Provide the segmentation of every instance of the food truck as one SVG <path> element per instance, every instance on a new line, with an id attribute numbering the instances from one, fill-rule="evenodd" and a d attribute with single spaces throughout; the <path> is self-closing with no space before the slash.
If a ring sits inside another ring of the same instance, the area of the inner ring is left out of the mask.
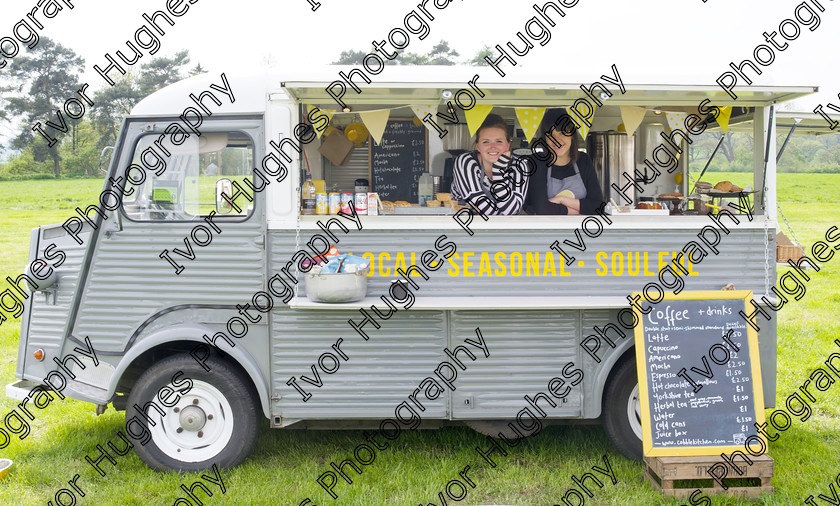
<path id="1" fill-rule="evenodd" d="M 718 290 L 731 282 L 737 290 L 751 290 L 771 320 L 758 319 L 764 401 L 772 408 L 776 394 L 776 319 L 765 298 L 775 284 L 775 156 L 774 104 L 815 92 L 806 86 L 746 86 L 727 91 L 706 82 L 625 82 L 605 72 L 565 79 L 520 71 L 502 77 L 490 67 L 390 67 L 365 82 L 346 67 L 328 67 L 277 76 L 199 75 L 167 87 L 142 100 L 123 121 L 100 199 L 61 222 L 32 230 L 16 377 L 7 394 L 22 399 L 39 388 L 126 412 L 126 429 L 143 461 L 155 469 L 190 470 L 236 465 L 249 455 L 262 415 L 275 428 L 322 429 L 388 427 L 406 430 L 464 424 L 491 436 L 529 436 L 534 427 L 576 420 L 601 420 L 612 442 L 627 457 L 641 458 L 641 428 L 631 325 L 625 319 L 632 292 L 670 290 Z M 575 108 L 588 128 L 586 144 L 610 204 L 594 216 L 484 216 L 468 205 L 447 204 L 445 183 L 453 154 L 473 148 L 466 125 L 486 105 L 509 122 L 519 156 L 538 156 L 538 138 L 523 117 L 551 107 Z M 705 202 L 722 204 L 720 215 L 692 205 L 687 198 L 694 190 L 687 147 L 696 134 L 674 135 L 666 119 L 669 112 L 685 113 L 684 129 L 699 134 L 729 105 L 732 121 L 754 133 L 754 180 L 746 204 L 731 192 Z M 370 261 L 368 269 L 352 274 L 367 284 L 361 301 L 330 303 L 307 297 L 311 259 L 331 248 Z M 360 213 L 353 204 L 340 214 L 305 215 L 301 197 L 306 172 L 328 192 L 351 193 L 360 178 L 384 205 L 375 216 Z M 418 181 L 424 171 L 436 179 L 440 206 L 418 204 Z M 639 112 L 639 125 L 631 137 L 619 127 L 629 106 Z M 353 142 L 342 130 L 361 121 L 372 135 Z M 666 193 L 686 195 L 685 202 L 660 203 L 645 199 Z M 684 254 L 689 243 L 703 246 L 704 255 Z"/>

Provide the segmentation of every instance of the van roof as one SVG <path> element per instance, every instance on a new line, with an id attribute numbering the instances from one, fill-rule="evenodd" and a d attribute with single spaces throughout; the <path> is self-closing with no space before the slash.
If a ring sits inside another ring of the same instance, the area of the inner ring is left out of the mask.
<path id="1" fill-rule="evenodd" d="M 530 69 L 511 67 L 507 64 L 501 68 L 507 74 L 503 78 L 490 66 L 386 66 L 379 74 L 373 75 L 360 66 L 325 66 L 285 71 L 281 74 L 239 75 L 226 75 L 234 93 L 235 104 L 225 104 L 224 113 L 264 113 L 269 95 L 289 96 L 302 103 L 335 107 L 339 105 L 325 90 L 335 82 L 343 82 L 340 72 L 351 76 L 363 91 L 357 94 L 347 83 L 343 100 L 348 104 L 416 105 L 441 103 L 441 95 L 446 89 L 456 94 L 459 89 L 470 89 L 468 82 L 479 76 L 475 85 L 487 95 L 480 101 L 496 105 L 543 106 L 569 106 L 577 99 L 585 96 L 579 86 L 599 81 L 614 93 L 605 103 L 610 105 L 695 106 L 707 97 L 714 105 L 761 106 L 791 100 L 816 92 L 817 86 L 785 86 L 769 85 L 735 86 L 736 102 L 710 77 L 675 71 L 659 74 L 647 70 L 641 73 L 618 69 L 626 90 L 624 94 L 600 76 L 605 75 L 614 80 L 613 69 L 606 67 L 588 73 L 563 71 L 562 76 L 544 69 Z M 170 115 L 190 105 L 189 94 L 209 89 L 210 84 L 222 84 L 219 74 L 201 74 L 176 83 L 154 93 L 137 104 L 130 114 L 147 116 Z M 365 83 L 362 73 L 372 81 Z"/>

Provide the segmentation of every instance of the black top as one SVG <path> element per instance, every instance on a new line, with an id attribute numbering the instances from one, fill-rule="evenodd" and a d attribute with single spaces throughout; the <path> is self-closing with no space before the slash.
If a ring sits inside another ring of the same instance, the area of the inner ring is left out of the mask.
<path id="1" fill-rule="evenodd" d="M 536 172 L 530 176 L 530 183 L 525 201 L 525 210 L 526 214 L 549 215 L 568 215 L 568 209 L 565 205 L 552 203 L 548 200 L 547 175 L 548 166 L 544 163 L 537 162 Z M 579 152 L 577 162 L 581 177 L 587 192 L 587 196 L 580 200 L 580 215 L 586 215 L 596 214 L 596 209 L 603 204 L 603 194 L 591 160 L 586 153 Z M 561 166 L 554 165 L 550 166 L 553 176 L 560 179 L 574 175 L 574 163 Z"/>

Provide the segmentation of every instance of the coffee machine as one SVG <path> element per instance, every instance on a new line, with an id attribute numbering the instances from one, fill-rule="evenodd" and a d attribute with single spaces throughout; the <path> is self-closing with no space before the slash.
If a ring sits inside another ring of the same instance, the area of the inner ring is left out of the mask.
<path id="1" fill-rule="evenodd" d="M 467 125 L 463 124 L 450 124 L 444 125 L 448 132 L 443 138 L 443 148 L 452 156 L 444 161 L 444 170 L 442 180 L 440 186 L 440 191 L 449 194 L 454 177 L 453 175 L 454 161 L 457 156 L 473 149 L 473 143 Z"/>
<path id="2" fill-rule="evenodd" d="M 587 137 L 587 152 L 592 160 L 595 171 L 601 184 L 604 201 L 609 202 L 611 198 L 617 205 L 634 205 L 636 196 L 634 187 L 630 182 L 634 179 L 635 157 L 635 145 L 633 137 L 629 137 L 625 132 L 611 130 L 602 132 L 590 132 Z M 627 187 L 622 193 L 611 188 L 612 183 L 621 188 Z"/>

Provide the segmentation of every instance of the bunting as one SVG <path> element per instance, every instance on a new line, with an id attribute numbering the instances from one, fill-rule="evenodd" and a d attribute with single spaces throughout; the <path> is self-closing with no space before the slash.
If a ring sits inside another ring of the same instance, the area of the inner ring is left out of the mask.
<path id="1" fill-rule="evenodd" d="M 425 124 L 427 129 L 434 134 L 437 135 L 437 132 L 431 124 L 427 122 L 423 122 L 423 120 L 427 114 L 431 114 L 432 117 L 435 117 L 437 113 L 438 105 L 411 105 L 410 107 L 418 119 Z"/>
<path id="2" fill-rule="evenodd" d="M 672 132 L 677 129 L 684 130 L 684 124 L 687 114 L 683 112 L 671 111 L 665 111 L 664 113 L 666 116 L 669 127 Z"/>
<path id="3" fill-rule="evenodd" d="M 463 110 L 471 136 L 474 136 L 479 127 L 487 116 L 492 111 L 493 107 L 492 105 L 476 105 L 467 110 Z"/>
<path id="4" fill-rule="evenodd" d="M 315 121 L 313 121 L 313 127 L 316 131 L 320 138 L 326 130 L 332 117 L 337 111 L 336 109 L 323 109 L 317 108 L 311 105 L 307 105 L 307 117 L 311 117 L 310 115 L 313 109 L 318 109 L 321 114 L 320 114 L 315 117 Z M 326 124 L 319 119 L 326 116 L 327 122 Z"/>
<path id="5" fill-rule="evenodd" d="M 588 117 L 589 118 L 582 116 L 573 108 L 569 110 L 570 117 L 572 117 L 583 140 L 585 140 L 589 130 L 589 125 L 587 122 L 591 123 L 594 119 L 594 110 L 592 115 Z"/>
<path id="6" fill-rule="evenodd" d="M 530 142 L 538 131 L 541 122 L 547 108 L 520 108 L 518 107 L 514 109 L 520 125 L 526 137 L 526 140 Z"/>
<path id="7" fill-rule="evenodd" d="M 646 109 L 642 107 L 628 106 L 620 106 L 620 112 L 625 128 L 628 137 L 633 136 L 634 133 L 643 120 L 646 113 Z"/>
<path id="8" fill-rule="evenodd" d="M 380 144 L 390 115 L 390 109 L 386 109 L 382 110 L 365 112 L 359 112 L 358 114 L 377 144 Z"/>
<path id="9" fill-rule="evenodd" d="M 732 106 L 726 106 L 724 107 L 720 107 L 720 113 L 717 118 L 717 122 L 721 127 L 724 132 L 728 132 L 729 121 L 731 116 L 732 110 Z"/>

